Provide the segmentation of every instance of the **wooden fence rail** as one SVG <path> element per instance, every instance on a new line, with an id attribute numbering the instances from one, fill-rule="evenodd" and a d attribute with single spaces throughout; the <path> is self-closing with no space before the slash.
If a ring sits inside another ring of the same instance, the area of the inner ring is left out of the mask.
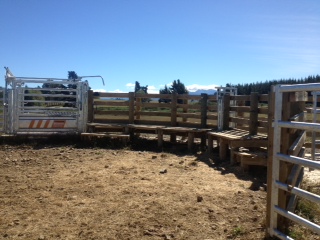
<path id="1" fill-rule="evenodd" d="M 209 128 L 213 129 L 217 127 L 217 103 L 215 95 L 211 95 L 203 94 L 199 96 L 172 94 L 136 94 L 132 92 L 128 93 L 115 93 L 89 92 L 89 105 L 88 118 L 90 122 L 101 123 L 115 123 L 132 124 L 155 125 L 178 127 Z"/>

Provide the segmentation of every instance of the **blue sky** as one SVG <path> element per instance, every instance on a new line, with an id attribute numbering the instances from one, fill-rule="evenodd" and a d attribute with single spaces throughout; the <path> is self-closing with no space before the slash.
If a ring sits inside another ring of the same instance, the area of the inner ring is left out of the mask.
<path id="1" fill-rule="evenodd" d="M 149 85 L 149 93 L 156 92 L 166 84 L 170 85 L 173 80 L 179 79 L 191 90 L 212 88 L 216 86 L 223 86 L 227 83 L 246 83 L 285 78 L 300 78 L 320 74 L 320 0 L 314 0 L 198 0 L 24 0 L 0 0 L 0 19 L 1 32 L 0 43 L 0 65 L 9 67 L 14 75 L 26 77 L 48 77 L 67 78 L 67 71 L 76 71 L 79 76 L 92 75 L 102 75 L 105 80 L 105 87 L 99 79 L 88 79 L 92 89 L 110 92 L 125 92 L 132 91 L 136 80 L 143 86 Z M 0 86 L 4 86 L 4 78 L 0 78 Z"/>

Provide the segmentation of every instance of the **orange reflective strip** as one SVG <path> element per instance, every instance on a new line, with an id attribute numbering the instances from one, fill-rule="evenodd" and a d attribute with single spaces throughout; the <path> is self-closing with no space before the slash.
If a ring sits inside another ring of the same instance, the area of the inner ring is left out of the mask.
<path id="1" fill-rule="evenodd" d="M 35 122 L 35 120 L 32 120 L 29 125 L 29 128 L 33 128 L 33 126 Z"/>
<path id="2" fill-rule="evenodd" d="M 41 128 L 42 120 L 39 120 L 37 125 L 36 128 Z"/>
<path id="3" fill-rule="evenodd" d="M 44 128 L 48 128 L 48 126 L 50 122 L 50 120 L 46 120 L 44 127 Z"/>

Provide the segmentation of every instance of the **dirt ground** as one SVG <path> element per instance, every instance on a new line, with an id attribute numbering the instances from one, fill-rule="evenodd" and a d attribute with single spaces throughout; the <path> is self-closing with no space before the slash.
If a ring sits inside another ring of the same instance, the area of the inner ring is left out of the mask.
<path id="1" fill-rule="evenodd" d="M 226 163 L 217 165 L 213 156 L 209 157 L 205 153 L 189 154 L 173 149 L 165 152 L 141 151 L 127 147 L 120 149 L 86 147 L 75 145 L 39 144 L 39 142 L 19 145 L 0 144 L 0 179 L 1 183 L 0 194 L 0 239 L 125 239 L 259 239 L 264 239 L 265 228 L 266 192 L 263 187 L 266 171 L 245 173 L 237 166 L 232 167 Z M 143 148 L 147 148 L 149 143 L 145 141 Z"/>

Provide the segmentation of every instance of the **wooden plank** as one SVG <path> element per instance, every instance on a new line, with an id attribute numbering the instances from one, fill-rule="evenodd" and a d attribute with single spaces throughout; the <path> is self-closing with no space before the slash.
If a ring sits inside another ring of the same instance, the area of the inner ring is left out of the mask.
<path id="1" fill-rule="evenodd" d="M 222 129 L 224 130 L 229 129 L 229 120 L 230 104 L 230 95 L 227 94 L 223 96 L 224 107 L 223 112 L 223 124 Z"/>
<path id="2" fill-rule="evenodd" d="M 306 138 L 306 131 L 301 131 L 299 135 L 294 142 L 293 142 L 288 151 L 289 155 L 292 155 L 297 156 L 300 151 L 302 148 L 305 142 Z"/>
<path id="3" fill-rule="evenodd" d="M 201 128 L 206 128 L 207 122 L 207 107 L 208 95 L 206 94 L 201 94 L 202 99 L 201 100 Z"/>
<path id="4" fill-rule="evenodd" d="M 100 100 L 98 101 L 94 101 L 94 103 L 93 103 L 95 107 L 104 106 L 129 106 L 129 102 L 127 101 L 109 101 L 105 100 L 101 101 Z"/>
<path id="5" fill-rule="evenodd" d="M 90 90 L 88 92 L 88 122 L 92 122 L 93 120 L 94 113 L 93 112 L 93 92 L 94 91 Z"/>
<path id="6" fill-rule="evenodd" d="M 250 135 L 254 135 L 257 134 L 258 120 L 258 93 L 256 93 L 252 92 L 250 96 L 250 114 L 249 131 Z"/>
<path id="7" fill-rule="evenodd" d="M 215 114 L 208 114 L 207 117 L 208 120 L 217 120 L 218 118 L 219 117 Z"/>
<path id="8" fill-rule="evenodd" d="M 258 113 L 261 114 L 268 114 L 269 111 L 268 108 L 264 107 L 263 108 L 261 107 L 258 108 Z"/>
<path id="9" fill-rule="evenodd" d="M 94 97 L 98 97 L 102 98 L 100 97 L 109 98 L 127 98 L 129 97 L 129 93 L 116 93 L 100 92 L 95 92 L 93 93 Z"/>
<path id="10" fill-rule="evenodd" d="M 231 96 L 230 98 L 231 100 L 242 101 L 250 101 L 250 95 L 237 95 L 235 96 Z"/>
<path id="11" fill-rule="evenodd" d="M 200 119 L 201 116 L 200 113 L 177 113 L 177 117 L 189 118 L 193 118 Z"/>
<path id="12" fill-rule="evenodd" d="M 135 120 L 134 123 L 136 125 L 155 125 L 170 126 L 171 123 L 168 121 L 157 121 L 151 120 L 153 121 L 149 120 Z"/>
<path id="13" fill-rule="evenodd" d="M 238 124 L 242 124 L 242 125 L 244 124 L 249 125 L 250 121 L 250 120 L 246 118 L 234 117 L 230 117 L 230 119 L 229 117 L 230 121 Z"/>
<path id="14" fill-rule="evenodd" d="M 177 104 L 178 109 L 179 108 L 183 108 L 197 110 L 201 110 L 201 106 L 200 105 L 190 104 Z"/>
<path id="15" fill-rule="evenodd" d="M 159 116 L 170 117 L 171 115 L 171 113 L 167 112 L 160 112 L 150 111 L 147 111 L 143 112 L 135 113 L 138 114 L 141 116 Z"/>
<path id="16" fill-rule="evenodd" d="M 230 110 L 233 111 L 237 112 L 238 113 L 243 113 L 248 112 L 249 114 L 250 110 L 250 107 L 248 106 L 230 106 Z"/>
<path id="17" fill-rule="evenodd" d="M 129 135 L 125 134 L 121 134 L 107 133 L 81 133 L 81 136 L 88 136 L 103 137 L 119 138 L 129 138 Z"/>
<path id="18" fill-rule="evenodd" d="M 171 126 L 176 126 L 177 124 L 177 95 L 175 92 L 172 94 L 171 109 Z"/>
<path id="19" fill-rule="evenodd" d="M 263 166 L 267 166 L 267 157 L 265 156 L 261 156 L 255 155 L 257 156 L 251 155 L 249 156 L 242 156 L 241 159 L 241 163 L 242 165 L 246 165 Z"/>
<path id="20" fill-rule="evenodd" d="M 134 123 L 134 92 L 130 92 L 129 95 L 129 123 Z"/>
<path id="21" fill-rule="evenodd" d="M 95 110 L 94 113 L 96 115 L 106 115 L 110 116 L 111 115 L 116 116 L 123 115 L 128 116 L 129 112 L 129 111 L 112 110 L 100 111 L 99 111 Z"/>
<path id="22" fill-rule="evenodd" d="M 217 112 L 218 108 L 216 104 L 215 106 L 213 105 L 208 105 L 207 110 L 210 112 Z"/>
<path id="23" fill-rule="evenodd" d="M 259 101 L 268 102 L 269 100 L 269 94 L 260 94 L 259 97 Z"/>
<path id="24" fill-rule="evenodd" d="M 241 147 L 248 148 L 248 147 L 252 148 L 263 147 L 267 147 L 268 145 L 268 140 L 266 139 L 250 139 L 248 140 L 236 140 L 230 141 L 230 147 L 233 148 L 237 148 Z"/>
<path id="25" fill-rule="evenodd" d="M 117 124 L 124 123 L 128 124 L 129 123 L 127 119 L 104 119 L 94 118 L 94 122 L 97 123 L 115 123 Z"/>

